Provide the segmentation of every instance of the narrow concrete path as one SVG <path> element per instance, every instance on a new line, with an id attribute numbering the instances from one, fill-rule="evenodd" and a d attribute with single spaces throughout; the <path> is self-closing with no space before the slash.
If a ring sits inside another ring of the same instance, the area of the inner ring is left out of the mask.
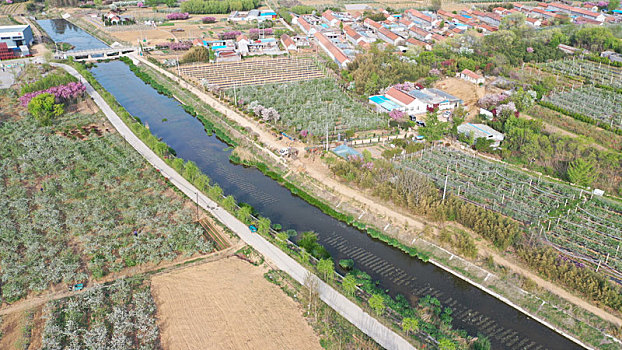
<path id="1" fill-rule="evenodd" d="M 122 137 L 152 165 L 162 173 L 173 184 L 191 199 L 227 226 L 243 240 L 271 261 L 280 269 L 287 273 L 299 283 L 304 284 L 308 276 L 317 281 L 319 294 L 322 300 L 341 315 L 383 347 L 387 349 L 416 349 L 413 345 L 371 316 L 358 306 L 310 272 L 299 263 L 256 233 L 251 233 L 247 226 L 202 193 L 170 167 L 138 138 L 93 88 L 74 68 L 67 65 L 52 63 L 52 65 L 63 68 L 76 77 L 86 85 L 86 91 L 93 99 Z"/>

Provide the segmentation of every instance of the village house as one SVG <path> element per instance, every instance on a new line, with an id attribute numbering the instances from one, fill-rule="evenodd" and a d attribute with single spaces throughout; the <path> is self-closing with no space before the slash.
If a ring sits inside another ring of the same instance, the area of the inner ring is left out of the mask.
<path id="1" fill-rule="evenodd" d="M 435 20 L 429 15 L 423 13 L 414 9 L 410 9 L 405 11 L 405 15 L 414 23 L 423 28 L 430 29 L 436 26 L 439 22 L 439 20 Z"/>
<path id="2" fill-rule="evenodd" d="M 301 16 L 297 16 L 299 17 L 294 17 L 292 21 L 294 24 L 298 25 L 305 34 L 309 36 L 313 36 L 317 31 L 314 26 L 309 23 L 305 17 Z"/>
<path id="3" fill-rule="evenodd" d="M 425 104 L 427 110 L 448 110 L 456 108 L 464 102 L 460 98 L 456 97 L 441 90 L 433 88 L 426 88 L 424 89 L 414 89 L 408 92 L 408 96 L 409 95 L 415 98 Z"/>
<path id="4" fill-rule="evenodd" d="M 589 10 L 575 7 L 564 4 L 562 3 L 557 2 L 548 4 L 548 9 L 559 13 L 564 13 L 572 17 L 584 17 L 600 22 L 605 22 L 605 17 L 603 13 L 597 12 L 593 12 Z"/>
<path id="5" fill-rule="evenodd" d="M 410 115 L 415 115 L 425 113 L 427 112 L 427 106 L 424 101 L 419 100 L 412 96 L 395 88 L 396 87 L 391 87 L 384 96 L 399 105 L 400 105 L 402 111 Z"/>
<path id="6" fill-rule="evenodd" d="M 314 35 L 319 45 L 334 62 L 338 64 L 338 66 L 342 69 L 346 68 L 349 63 L 351 62 L 349 58 L 330 40 L 323 34 L 319 32 L 315 32 Z"/>
<path id="7" fill-rule="evenodd" d="M 458 74 L 459 78 L 472 83 L 477 84 L 483 84 L 485 81 L 484 77 L 480 75 L 475 73 L 468 69 L 464 69 L 463 71 Z"/>
<path id="8" fill-rule="evenodd" d="M 340 22 L 340 20 L 336 18 L 331 10 L 326 10 L 322 15 L 322 17 L 329 26 L 333 27 L 338 26 L 338 25 Z"/>
<path id="9" fill-rule="evenodd" d="M 361 43 L 360 42 L 364 41 L 364 38 L 349 25 L 345 25 L 344 24 L 343 29 L 346 39 L 354 45 L 358 45 Z"/>
<path id="10" fill-rule="evenodd" d="M 492 148 L 497 148 L 504 139 L 504 134 L 497 131 L 487 125 L 483 124 L 476 124 L 466 123 L 461 125 L 457 127 L 458 132 L 468 137 L 473 137 L 474 140 L 481 138 L 484 138 L 488 140 L 493 140 L 493 143 L 491 145 Z"/>
<path id="11" fill-rule="evenodd" d="M 294 41 L 290 36 L 286 34 L 282 34 L 280 38 L 284 49 L 290 52 L 294 51 L 298 51 L 297 45 Z"/>

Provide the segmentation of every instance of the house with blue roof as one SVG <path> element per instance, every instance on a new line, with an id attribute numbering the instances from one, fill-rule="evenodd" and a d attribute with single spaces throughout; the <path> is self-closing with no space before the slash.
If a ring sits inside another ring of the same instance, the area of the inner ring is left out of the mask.
<path id="1" fill-rule="evenodd" d="M 499 132 L 485 124 L 479 124 L 465 123 L 457 127 L 458 133 L 462 134 L 468 137 L 473 137 L 474 141 L 479 138 L 483 138 L 494 141 L 491 145 L 492 148 L 497 148 L 504 139 L 504 134 Z"/>

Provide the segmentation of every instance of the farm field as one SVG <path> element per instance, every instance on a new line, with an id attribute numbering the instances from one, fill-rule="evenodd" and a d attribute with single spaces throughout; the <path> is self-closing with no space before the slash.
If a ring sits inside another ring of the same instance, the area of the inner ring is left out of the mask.
<path id="1" fill-rule="evenodd" d="M 387 122 L 385 117 L 368 109 L 362 104 L 354 100 L 341 90 L 333 80 L 329 78 L 280 84 L 271 84 L 227 90 L 227 94 L 232 98 L 236 93 L 238 101 L 248 104 L 254 101 L 267 108 L 274 108 L 280 115 L 280 123 L 298 132 L 304 130 L 315 135 L 324 135 L 327 129 L 330 133 L 337 129 L 342 132 L 349 130 L 369 130 L 381 127 Z"/>
<path id="2" fill-rule="evenodd" d="M 620 260 L 619 246 L 622 241 L 622 204 L 595 196 L 570 186 L 547 181 L 520 171 L 458 151 L 445 148 L 437 148 L 419 153 L 413 158 L 402 161 L 401 166 L 425 175 L 432 179 L 438 187 L 442 189 L 447 178 L 447 191 L 475 204 L 500 212 L 522 222 L 530 227 L 531 232 L 540 236 L 542 242 L 551 244 L 563 253 L 594 268 L 600 264 L 600 270 L 616 277 L 622 276 L 622 264 Z"/>
<path id="3" fill-rule="evenodd" d="M 600 199 L 596 197 L 591 200 L 581 204 L 573 209 L 569 209 L 566 213 L 560 213 L 558 217 L 550 220 L 552 224 L 546 235 L 546 239 L 560 248 L 574 254 L 578 253 L 580 257 L 595 266 L 599 264 L 601 269 L 605 268 L 610 270 L 620 279 L 622 267 L 621 255 L 619 249 L 622 242 L 622 204 Z"/>
<path id="4" fill-rule="evenodd" d="M 421 173 L 431 178 L 438 187 L 443 188 L 446 176 L 448 191 L 478 205 L 500 212 L 526 224 L 536 223 L 550 212 L 578 198 L 580 192 L 571 187 L 543 180 L 509 168 L 499 163 L 488 161 L 457 151 L 446 148 L 435 148 L 434 150 L 419 152 L 415 159 L 404 161 L 401 165 Z"/>
<path id="5" fill-rule="evenodd" d="M 583 81 L 610 86 L 614 88 L 622 88 L 622 69 L 604 64 L 593 62 L 588 60 L 574 59 L 568 59 L 544 63 L 539 65 L 543 69 L 559 74 L 575 78 Z"/>
<path id="6" fill-rule="evenodd" d="M 622 109 L 619 107 L 622 106 L 622 94 L 589 86 L 585 86 L 580 88 L 565 92 L 558 92 L 546 97 L 544 100 L 568 111 L 581 114 L 592 118 L 600 123 L 606 124 L 614 128 L 622 128 Z"/>
<path id="7" fill-rule="evenodd" d="M 299 58 L 266 58 L 248 59 L 238 62 L 231 62 L 204 64 L 196 64 L 181 66 L 180 69 L 181 74 L 196 80 L 200 83 L 211 88 L 227 89 L 235 86 L 236 88 L 254 85 L 261 85 L 271 83 L 280 83 L 314 79 L 324 77 L 324 74 L 312 57 L 303 57 Z"/>
<path id="8" fill-rule="evenodd" d="M 20 3 L 6 4 L 0 5 L 0 14 L 5 14 L 9 15 L 20 14 L 26 13 L 26 2 L 18 2 Z"/>
<path id="9" fill-rule="evenodd" d="M 275 285 L 267 281 L 264 277 L 265 268 L 255 266 L 234 257 L 155 276 L 152 280 L 152 289 L 157 307 L 158 324 L 161 330 L 162 347 L 169 349 L 320 349 L 319 339 L 305 320 L 298 305 L 288 297 Z"/>
<path id="10" fill-rule="evenodd" d="M 40 126 L 30 117 L 13 117 L 0 126 L 0 224 L 3 233 L 0 242 L 4 248 L 0 253 L 0 276 L 2 283 L 2 302 L 13 302 L 26 296 L 31 292 L 40 292 L 49 289 L 65 289 L 67 284 L 99 277 L 144 263 L 156 264 L 164 260 L 171 260 L 179 256 L 212 251 L 212 244 L 205 239 L 201 227 L 194 222 L 194 209 L 167 186 L 160 175 L 153 169 L 117 135 L 101 114 L 68 113 L 55 121 L 52 126 Z M 16 98 L 11 104 L 18 105 Z"/>
<path id="11" fill-rule="evenodd" d="M 48 349 L 159 349 L 159 332 L 154 315 L 156 308 L 151 293 L 149 283 L 139 278 L 119 279 L 110 285 L 101 285 L 72 297 L 53 301 L 48 304 L 45 324 L 42 337 L 42 347 Z"/>

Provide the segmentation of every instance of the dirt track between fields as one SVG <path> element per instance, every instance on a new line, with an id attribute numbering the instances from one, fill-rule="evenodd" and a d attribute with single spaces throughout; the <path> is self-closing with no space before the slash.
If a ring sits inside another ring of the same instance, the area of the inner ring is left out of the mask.
<path id="1" fill-rule="evenodd" d="M 254 266 L 237 258 L 232 257 L 207 264 L 203 264 L 166 274 L 155 276 L 152 280 L 152 290 L 158 309 L 157 315 L 164 349 L 225 349 L 320 349 L 319 339 L 305 320 L 300 307 L 277 286 L 267 281 L 263 276 L 266 268 Z"/>

